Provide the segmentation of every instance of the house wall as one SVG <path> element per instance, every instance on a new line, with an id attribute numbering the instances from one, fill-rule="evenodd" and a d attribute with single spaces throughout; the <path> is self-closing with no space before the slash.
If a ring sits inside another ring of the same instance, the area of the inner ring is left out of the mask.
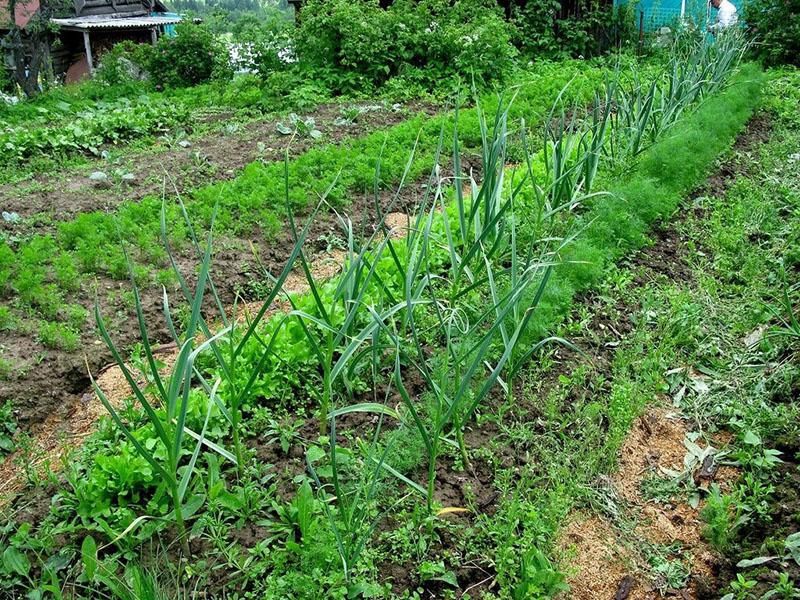
<path id="1" fill-rule="evenodd" d="M 28 22 L 36 13 L 39 9 L 40 5 L 40 0 L 20 0 L 15 4 L 14 17 L 14 22 L 16 26 L 21 28 L 25 26 Z M 8 14 L 9 0 L 0 0 L 0 23 L 5 22 Z"/>

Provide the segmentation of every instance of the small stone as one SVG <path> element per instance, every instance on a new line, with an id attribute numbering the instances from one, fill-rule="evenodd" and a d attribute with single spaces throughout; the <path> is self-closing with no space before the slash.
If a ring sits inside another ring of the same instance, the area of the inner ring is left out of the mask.
<path id="1" fill-rule="evenodd" d="M 178 145 L 182 147 L 183 148 L 188 148 L 192 146 L 192 144 L 190 141 L 186 140 L 182 140 L 178 142 Z"/>
<path id="2" fill-rule="evenodd" d="M 106 188 L 111 186 L 110 182 L 107 174 L 101 171 L 95 171 L 88 177 L 94 186 L 98 188 Z"/>
<path id="3" fill-rule="evenodd" d="M 121 179 L 122 183 L 127 184 L 131 184 L 135 182 L 136 178 L 136 176 L 132 173 L 124 173 L 121 177 Z"/>
<path id="4" fill-rule="evenodd" d="M 15 212 L 11 212 L 3 211 L 2 216 L 3 220 L 10 223 L 14 223 L 19 222 L 20 218 L 19 214 Z"/>

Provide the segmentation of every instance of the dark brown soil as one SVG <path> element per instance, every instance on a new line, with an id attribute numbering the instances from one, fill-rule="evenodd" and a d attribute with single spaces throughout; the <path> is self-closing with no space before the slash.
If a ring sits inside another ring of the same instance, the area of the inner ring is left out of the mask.
<path id="1" fill-rule="evenodd" d="M 693 200 L 702 196 L 722 197 L 733 182 L 737 176 L 745 176 L 749 173 L 750 159 L 751 153 L 757 149 L 758 145 L 768 141 L 773 127 L 773 117 L 769 112 L 763 111 L 754 115 L 748 123 L 745 129 L 737 138 L 733 146 L 733 150 L 738 160 L 724 162 L 720 164 L 718 170 L 708 177 L 704 185 L 693 192 L 689 197 Z"/>
<path id="2" fill-rule="evenodd" d="M 686 261 L 688 254 L 686 247 L 687 240 L 673 226 L 664 228 L 660 223 L 651 233 L 652 244 L 636 255 L 631 260 L 632 265 L 643 267 L 650 273 L 680 280 L 691 280 L 692 276 L 691 270 Z M 643 280 L 636 283 L 645 283 Z"/>

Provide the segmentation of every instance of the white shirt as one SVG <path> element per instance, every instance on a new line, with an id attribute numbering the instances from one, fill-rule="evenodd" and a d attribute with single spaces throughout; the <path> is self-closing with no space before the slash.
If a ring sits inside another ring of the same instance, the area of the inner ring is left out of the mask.
<path id="1" fill-rule="evenodd" d="M 738 20 L 737 11 L 736 7 L 728 0 L 721 0 L 721 3 L 718 9 L 718 19 L 715 28 L 721 30 L 736 24 Z"/>

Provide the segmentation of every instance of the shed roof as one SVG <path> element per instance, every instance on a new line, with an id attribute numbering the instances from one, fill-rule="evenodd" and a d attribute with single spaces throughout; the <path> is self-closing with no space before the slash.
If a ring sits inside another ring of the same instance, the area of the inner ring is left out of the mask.
<path id="1" fill-rule="evenodd" d="M 57 18 L 51 19 L 52 23 L 56 24 L 65 29 L 81 30 L 104 29 L 148 29 L 155 26 L 175 24 L 181 22 L 182 18 L 179 16 L 156 16 L 120 17 L 113 18 L 106 15 L 95 15 L 93 16 L 66 18 Z"/>

